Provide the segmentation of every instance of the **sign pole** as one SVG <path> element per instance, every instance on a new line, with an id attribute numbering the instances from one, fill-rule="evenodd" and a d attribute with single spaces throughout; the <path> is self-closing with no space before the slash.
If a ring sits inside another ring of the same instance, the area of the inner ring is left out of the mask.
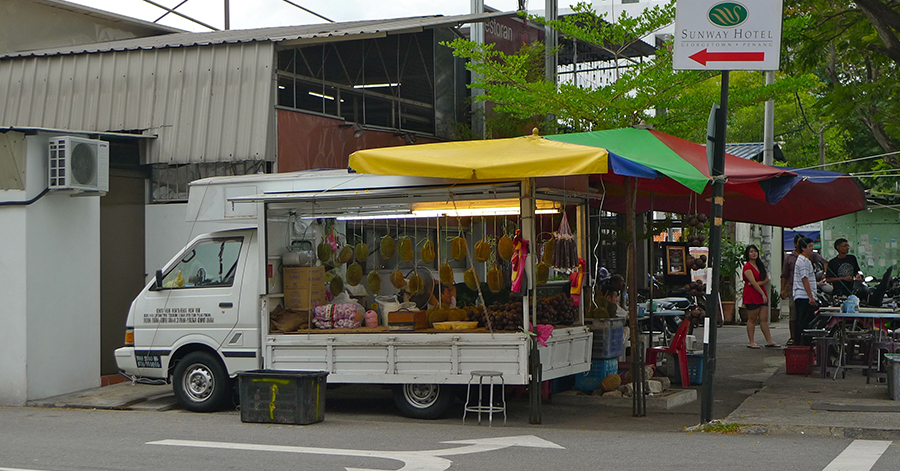
<path id="1" fill-rule="evenodd" d="M 713 179 L 710 234 L 710 257 L 712 269 L 712 290 L 706 304 L 707 312 L 704 345 L 704 357 L 703 380 L 701 394 L 701 423 L 708 423 L 712 420 L 713 410 L 713 382 L 716 366 L 717 325 L 719 316 L 721 241 L 723 221 L 724 168 L 726 135 L 726 122 L 728 102 L 729 70 L 724 70 L 721 77 L 721 89 L 720 108 L 716 111 L 714 149 L 711 173 Z"/>

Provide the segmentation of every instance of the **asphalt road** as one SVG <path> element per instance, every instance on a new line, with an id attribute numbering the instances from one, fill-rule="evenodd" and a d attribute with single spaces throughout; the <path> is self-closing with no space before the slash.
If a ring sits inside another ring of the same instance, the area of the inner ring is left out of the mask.
<path id="1" fill-rule="evenodd" d="M 576 428 L 511 425 L 490 427 L 455 421 L 426 422 L 386 416 L 333 413 L 320 423 L 304 426 L 288 426 L 242 423 L 237 411 L 201 415 L 182 411 L 151 412 L 21 408 L 0 408 L 0 470 L 193 470 L 198 471 L 288 469 L 311 470 L 528 470 L 556 469 L 577 470 L 659 470 L 679 469 L 704 470 L 740 469 L 893 471 L 900 468 L 900 443 L 797 436 L 763 436 L 676 432 L 605 432 Z"/>

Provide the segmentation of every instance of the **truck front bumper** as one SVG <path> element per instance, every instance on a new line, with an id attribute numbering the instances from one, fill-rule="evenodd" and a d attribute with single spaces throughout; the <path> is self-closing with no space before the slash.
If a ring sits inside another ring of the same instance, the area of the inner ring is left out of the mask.
<path id="1" fill-rule="evenodd" d="M 160 365 L 160 357 L 147 355 L 140 358 L 140 362 L 136 355 L 134 347 L 121 347 L 115 350 L 115 357 L 117 365 L 120 371 L 126 375 L 144 378 L 161 379 L 166 379 L 166 373 Z"/>

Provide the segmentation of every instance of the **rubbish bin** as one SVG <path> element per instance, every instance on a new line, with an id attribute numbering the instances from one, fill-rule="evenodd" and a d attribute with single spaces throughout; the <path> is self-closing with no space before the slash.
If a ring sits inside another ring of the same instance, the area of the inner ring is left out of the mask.
<path id="1" fill-rule="evenodd" d="M 884 354 L 887 362 L 886 368 L 887 370 L 888 392 L 893 400 L 900 400 L 900 354 L 891 354 Z"/>
<path id="2" fill-rule="evenodd" d="M 241 417 L 242 422 L 290 424 L 303 425 L 324 421 L 325 396 L 327 371 L 293 371 L 253 370 L 238 374 Z"/>

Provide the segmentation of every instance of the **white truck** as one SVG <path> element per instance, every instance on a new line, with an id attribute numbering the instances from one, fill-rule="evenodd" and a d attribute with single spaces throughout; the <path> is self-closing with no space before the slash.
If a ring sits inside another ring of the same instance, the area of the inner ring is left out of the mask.
<path id="1" fill-rule="evenodd" d="M 438 418 L 454 400 L 456 390 L 469 381 L 471 370 L 500 370 L 507 385 L 529 384 L 530 336 L 523 331 L 451 330 L 396 331 L 385 328 L 316 330 L 313 326 L 289 333 L 271 331 L 269 314 L 285 302 L 280 273 L 283 259 L 315 265 L 315 248 L 326 234 L 321 229 L 331 224 L 344 239 L 376 241 L 380 234 L 394 230 L 437 241 L 463 233 L 471 242 L 481 239 L 477 228 L 488 229 L 497 219 L 472 217 L 467 227 L 453 227 L 458 218 L 440 217 L 440 208 L 452 208 L 459 217 L 465 207 L 480 215 L 502 214 L 504 219 L 523 226 L 532 223 L 529 218 L 517 218 L 522 192 L 520 181 L 469 184 L 453 180 L 363 175 L 340 171 L 314 171 L 298 173 L 209 178 L 191 183 L 188 206 L 188 221 L 244 221 L 248 227 L 199 235 L 162 267 L 131 305 L 126 324 L 126 344 L 115 352 L 118 367 L 128 378 L 171 382 L 177 399 L 186 410 L 209 411 L 225 407 L 232 398 L 233 380 L 239 372 L 259 369 L 326 371 L 328 384 L 357 383 L 392 385 L 397 408 L 405 415 L 418 418 Z M 590 370 L 592 337 L 581 315 L 571 326 L 557 326 L 540 351 L 543 381 Z M 579 200 L 561 190 L 537 189 L 536 198 L 545 206 L 559 206 Z M 428 275 L 447 259 L 444 243 L 438 242 L 436 262 L 428 265 L 417 259 L 407 271 Z M 365 266 L 387 274 L 395 268 L 372 254 Z M 383 283 L 381 294 L 397 293 L 390 283 Z M 578 227 L 586 220 L 582 203 L 578 208 Z M 529 319 L 530 298 L 525 297 L 523 319 Z M 486 280 L 483 265 L 478 264 L 480 280 Z M 454 268 L 460 274 L 467 266 Z"/>

